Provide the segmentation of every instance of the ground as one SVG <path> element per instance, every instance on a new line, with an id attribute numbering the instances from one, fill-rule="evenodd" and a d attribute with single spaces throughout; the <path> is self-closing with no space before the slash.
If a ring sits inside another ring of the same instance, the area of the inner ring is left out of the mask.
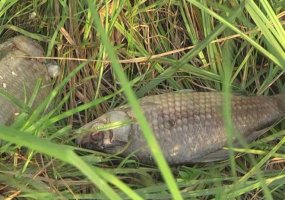
<path id="1" fill-rule="evenodd" d="M 136 97 L 183 89 L 192 89 L 198 91 L 224 91 L 226 96 L 231 92 L 249 95 L 271 95 L 283 92 L 284 84 L 285 32 L 283 28 L 284 18 L 284 3 L 277 1 L 218 1 L 194 0 L 150 1 L 90 1 L 41 0 L 20 1 L 15 0 L 0 2 L 1 30 L 1 42 L 20 34 L 30 37 L 39 42 L 45 50 L 47 60 L 56 61 L 61 68 L 60 75 L 54 79 L 54 92 L 51 96 L 57 104 L 56 109 L 47 114 L 29 113 L 25 120 L 12 127 L 0 126 L 0 138 L 13 143 L 1 147 L 0 184 L 1 198 L 12 199 L 71 199 L 123 199 L 127 197 L 131 199 L 182 199 L 222 199 L 227 198 L 254 199 L 284 199 L 284 154 L 284 123 L 280 122 L 261 138 L 250 145 L 251 149 L 235 149 L 234 157 L 226 161 L 204 164 L 169 167 L 165 165 L 151 166 L 142 165 L 134 158 L 118 158 L 98 152 L 79 149 L 74 142 L 78 128 L 109 110 L 128 101 L 134 109 L 138 109 Z M 140 112 L 138 121 L 148 130 Z M 146 130 L 146 138 L 149 142 L 152 138 Z M 157 154 L 158 160 L 163 159 Z"/>

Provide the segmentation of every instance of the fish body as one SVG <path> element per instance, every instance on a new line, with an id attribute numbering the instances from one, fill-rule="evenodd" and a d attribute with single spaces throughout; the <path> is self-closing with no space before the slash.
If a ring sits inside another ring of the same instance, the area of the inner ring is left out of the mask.
<path id="1" fill-rule="evenodd" d="M 48 74 L 47 67 L 43 59 L 39 59 L 29 58 L 30 57 L 44 57 L 44 52 L 42 48 L 39 44 L 32 40 L 24 36 L 18 36 L 8 40 L 0 45 L 0 88 L 11 95 L 18 99 L 20 102 L 27 103 L 35 89 L 36 84 L 39 79 L 41 79 L 42 83 L 41 87 L 33 104 L 34 107 L 38 105 L 51 91 L 52 87 L 50 78 Z M 10 124 L 18 113 L 20 112 L 20 108 L 13 104 L 8 100 L 2 96 L 0 96 L 0 124 Z"/>
<path id="2" fill-rule="evenodd" d="M 191 92 L 172 92 L 158 95 L 142 97 L 139 102 L 144 112 L 145 116 L 151 127 L 165 157 L 169 164 L 173 165 L 189 163 L 204 162 L 219 160 L 227 158 L 227 151 L 222 149 L 227 145 L 227 137 L 224 124 L 223 113 L 223 93 L 215 92 Z M 76 141 L 83 147 L 103 151 L 109 153 L 115 153 L 125 149 L 121 154 L 124 156 L 134 153 L 138 160 L 143 163 L 154 164 L 150 151 L 139 126 L 136 122 L 132 110 L 128 105 L 120 106 L 85 125 L 83 129 L 88 132 Z M 234 131 L 234 135 L 239 134 L 250 141 L 255 139 L 263 133 L 265 129 L 283 117 L 285 113 L 285 96 L 281 95 L 269 96 L 258 96 L 248 97 L 237 95 L 232 95 L 231 99 L 232 119 Z M 93 130 L 98 127 L 118 121 L 125 121 L 130 119 L 133 123 L 114 129 L 103 131 L 99 131 Z"/>

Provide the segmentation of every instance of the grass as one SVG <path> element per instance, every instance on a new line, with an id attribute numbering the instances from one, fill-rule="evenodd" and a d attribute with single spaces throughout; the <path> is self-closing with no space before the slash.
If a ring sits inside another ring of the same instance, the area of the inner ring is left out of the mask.
<path id="1" fill-rule="evenodd" d="M 231 154 L 229 160 L 214 163 L 169 167 L 161 155 L 158 145 L 138 105 L 137 97 L 182 89 L 193 89 L 199 91 L 224 91 L 226 101 L 224 113 L 228 132 L 230 139 L 232 126 L 231 120 L 227 120 L 230 115 L 229 102 L 231 92 L 260 95 L 270 95 L 284 91 L 283 75 L 285 52 L 284 30 L 283 26 L 284 6 L 278 1 L 219 1 L 188 0 L 176 1 L 137 1 L 119 0 L 109 1 L 65 1 L 38 0 L 24 1 L 11 0 L 0 2 L 1 32 L 1 41 L 20 33 L 40 41 L 46 51 L 47 59 L 56 59 L 61 67 L 61 74 L 54 82 L 54 91 L 32 114 L 22 113 L 11 127 L 0 126 L 0 138 L 10 143 L 1 146 L 0 179 L 0 198 L 6 199 L 130 199 L 226 199 L 284 199 L 284 135 L 284 123 L 279 123 L 259 140 L 247 145 L 243 148 L 231 148 L 231 140 L 228 141 Z M 123 158 L 93 151 L 79 149 L 74 143 L 78 128 L 109 110 L 128 101 L 134 110 L 148 144 L 158 164 L 157 167 L 142 165 L 132 157 Z M 30 110 L 27 105 L 0 91 L 1 95 L 5 96 L 21 107 Z M 45 115 L 40 114 L 48 104 L 55 101 L 57 106 Z"/>

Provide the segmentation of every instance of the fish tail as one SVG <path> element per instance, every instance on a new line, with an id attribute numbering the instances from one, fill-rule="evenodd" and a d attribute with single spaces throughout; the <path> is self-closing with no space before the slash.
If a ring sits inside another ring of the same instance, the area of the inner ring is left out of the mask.
<path id="1" fill-rule="evenodd" d="M 285 95 L 283 92 L 282 94 L 278 94 L 273 97 L 276 99 L 277 99 L 278 106 L 282 112 L 285 117 Z"/>

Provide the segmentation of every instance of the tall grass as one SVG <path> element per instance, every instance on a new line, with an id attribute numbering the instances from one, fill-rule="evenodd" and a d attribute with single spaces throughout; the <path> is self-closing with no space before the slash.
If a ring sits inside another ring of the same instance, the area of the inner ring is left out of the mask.
<path id="1" fill-rule="evenodd" d="M 1 32 L 1 41 L 20 33 L 39 41 L 45 47 L 47 59 L 55 59 L 61 67 L 61 75 L 54 81 L 55 91 L 33 112 L 22 113 L 11 127 L 0 126 L 0 138 L 8 142 L 1 147 L 0 184 L 0 198 L 55 199 L 223 199 L 284 199 L 284 147 L 284 123 L 279 123 L 259 140 L 240 148 L 232 148 L 229 140 L 230 159 L 225 161 L 212 163 L 169 167 L 162 156 L 159 146 L 138 105 L 137 97 L 182 89 L 193 89 L 199 91 L 224 91 L 226 102 L 224 112 L 228 138 L 231 138 L 232 130 L 229 101 L 231 92 L 255 95 L 269 95 L 282 92 L 284 87 L 283 79 L 284 59 L 284 31 L 283 24 L 284 8 L 279 1 L 216 1 L 193 0 L 171 1 L 69 1 L 65 0 L 57 1 L 45 0 L 19 1 L 0 1 Z M 123 158 L 94 151 L 79 149 L 74 143 L 78 128 L 116 106 L 127 102 L 130 104 L 135 113 L 150 148 L 157 163 L 157 167 L 140 164 L 133 156 Z M 50 102 L 56 102 L 54 109 L 43 116 L 42 112 Z M 30 111 L 29 105 L 15 101 L 16 104 Z M 0 93 L 13 101 L 13 98 L 1 91 Z"/>

